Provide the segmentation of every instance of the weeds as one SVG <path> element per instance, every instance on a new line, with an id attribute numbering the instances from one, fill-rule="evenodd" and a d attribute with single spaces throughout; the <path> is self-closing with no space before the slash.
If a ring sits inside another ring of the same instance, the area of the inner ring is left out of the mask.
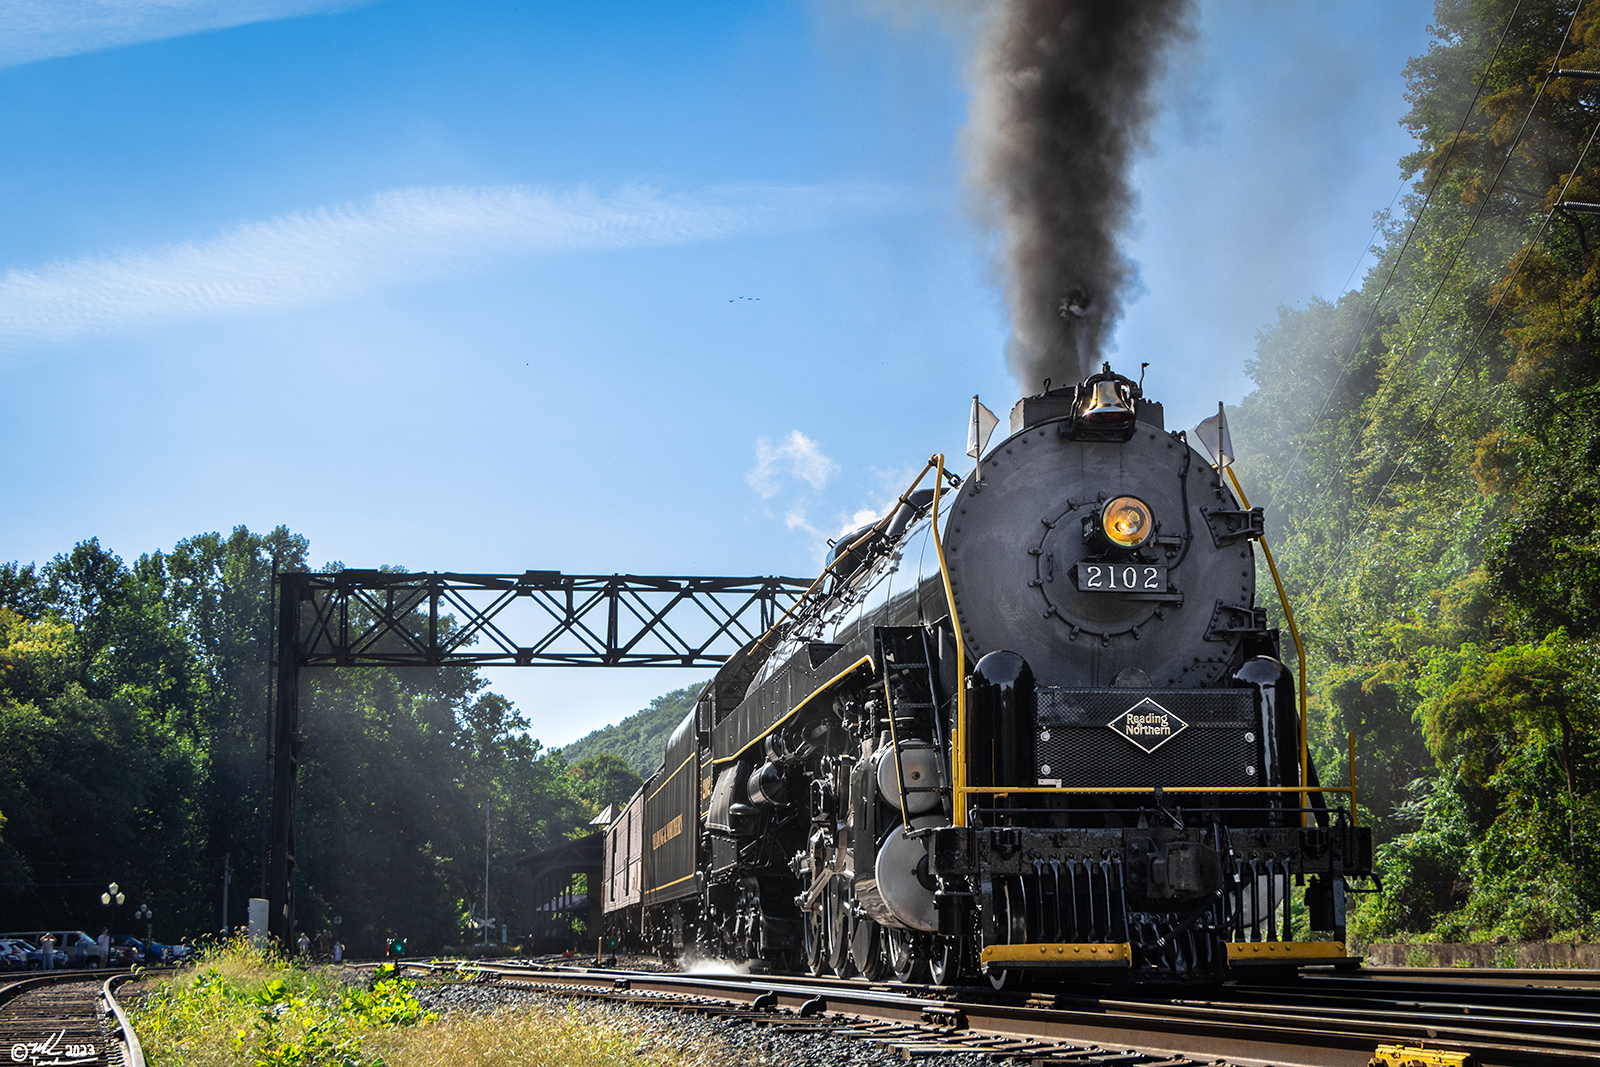
<path id="1" fill-rule="evenodd" d="M 347 987 L 328 972 L 308 970 L 253 948 L 244 939 L 234 939 L 208 950 L 186 975 L 165 980 L 133 1013 L 133 1021 L 152 1067 L 382 1067 L 384 1058 L 365 1049 L 375 1035 L 436 1018 L 422 1010 L 408 983 L 398 977 L 390 964 L 379 967 L 370 988 Z"/>
<path id="2" fill-rule="evenodd" d="M 514 1064 L 518 1067 L 706 1067 L 728 1063 L 728 1051 L 716 1040 L 679 1038 L 670 1026 L 649 1023 L 642 1017 L 605 1012 L 595 1004 L 577 1003 L 565 1005 L 505 1005 L 487 1012 L 454 1012 L 422 1026 L 385 1032 L 374 1041 L 388 1067 L 435 1067 L 439 1064 L 469 1064 L 482 1067 Z"/>
<path id="3" fill-rule="evenodd" d="M 424 1011 L 408 983 L 388 963 L 377 968 L 369 987 L 349 986 L 328 968 L 306 968 L 253 948 L 242 938 L 208 948 L 186 973 L 165 979 L 131 1014 L 151 1067 L 433 1067 L 438 1064 L 469 1063 L 477 1067 L 707 1067 L 727 1060 L 720 1042 L 677 1040 L 671 1027 L 586 1004 L 504 1006 L 488 1011 L 454 1011 L 444 1017 Z"/>

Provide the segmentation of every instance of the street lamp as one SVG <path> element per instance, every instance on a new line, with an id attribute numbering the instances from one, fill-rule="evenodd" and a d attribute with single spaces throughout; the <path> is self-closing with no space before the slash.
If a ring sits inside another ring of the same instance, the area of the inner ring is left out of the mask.
<path id="1" fill-rule="evenodd" d="M 121 893 L 117 883 L 113 882 L 107 886 L 107 892 L 102 893 L 100 898 L 102 905 L 110 908 L 110 918 L 107 924 L 107 934 L 114 928 L 115 908 L 125 902 L 125 896 Z M 109 942 L 100 960 L 100 967 L 109 966 L 110 961 L 109 956 Z"/>
<path id="2" fill-rule="evenodd" d="M 146 950 L 148 953 L 150 944 L 153 943 L 153 912 L 147 905 L 142 902 L 135 915 L 136 920 L 147 922 L 147 939 Z"/>

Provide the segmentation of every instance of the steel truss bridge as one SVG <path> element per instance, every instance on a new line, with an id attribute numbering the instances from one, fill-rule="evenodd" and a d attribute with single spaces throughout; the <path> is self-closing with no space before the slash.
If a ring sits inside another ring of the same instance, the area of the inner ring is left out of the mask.
<path id="1" fill-rule="evenodd" d="M 344 570 L 325 574 L 290 572 L 276 576 L 274 659 L 268 672 L 273 790 L 267 857 L 269 928 L 285 948 L 292 944 L 295 872 L 295 784 L 302 741 L 299 734 L 299 673 L 309 667 L 521 666 L 714 668 L 771 628 L 812 583 L 811 579 L 780 577 L 707 577 L 563 574 L 557 571 L 526 571 L 520 574 L 403 573 L 374 570 Z"/>

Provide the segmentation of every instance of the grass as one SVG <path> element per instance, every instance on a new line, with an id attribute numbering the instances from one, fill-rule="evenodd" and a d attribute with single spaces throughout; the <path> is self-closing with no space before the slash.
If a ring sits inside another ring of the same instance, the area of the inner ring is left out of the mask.
<path id="1" fill-rule="evenodd" d="M 414 1067 L 469 1063 L 477 1067 L 516 1064 L 520 1067 L 697 1067 L 723 1062 L 722 1049 L 704 1041 L 692 1047 L 672 1040 L 670 1032 L 639 1017 L 583 1002 L 505 1006 L 482 1012 L 456 1011 L 443 1016 L 423 1011 L 411 983 L 384 966 L 368 989 L 346 985 L 333 970 L 288 963 L 237 939 L 208 949 L 187 972 L 164 979 L 130 1014 L 151 1067 Z"/>
<path id="2" fill-rule="evenodd" d="M 727 1054 L 718 1043 L 700 1042 L 688 1048 L 640 1019 L 631 1020 L 584 1001 L 561 1005 L 506 1005 L 485 1013 L 458 1012 L 405 1031 L 390 1031 L 373 1043 L 388 1067 L 434 1067 L 441 1064 L 468 1064 L 490 1067 L 515 1064 L 519 1067 L 706 1067 L 727 1062 Z"/>

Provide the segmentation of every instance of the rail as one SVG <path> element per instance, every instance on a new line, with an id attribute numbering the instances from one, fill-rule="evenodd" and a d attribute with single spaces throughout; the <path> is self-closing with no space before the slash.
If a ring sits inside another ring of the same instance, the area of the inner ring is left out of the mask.
<path id="1" fill-rule="evenodd" d="M 104 1016 L 121 1053 L 120 1067 L 146 1067 L 143 1049 L 131 1023 L 115 994 L 116 986 L 135 977 L 125 972 L 115 973 L 101 981 L 104 972 L 48 972 L 0 982 L 0 1047 L 6 1047 L 12 1063 L 31 1063 L 39 1067 L 55 1064 L 89 1064 L 97 1062 L 119 1062 L 104 1049 L 106 1031 L 100 1022 Z"/>
<path id="2" fill-rule="evenodd" d="M 1382 1046 L 1423 1047 L 1483 1067 L 1600 1066 L 1600 995 L 1592 991 L 1506 990 L 1464 991 L 1456 1002 L 1431 993 L 1426 1002 L 1408 992 L 1405 983 L 1381 983 L 1329 996 L 1318 979 L 1313 985 L 1196 989 L 1182 993 L 1099 990 L 1079 984 L 1020 994 L 996 994 L 983 987 L 932 987 L 773 975 L 697 975 L 590 968 L 558 968 L 524 964 L 482 964 L 462 968 L 466 973 L 565 990 L 570 994 L 672 1006 L 669 1000 L 709 997 L 794 1018 L 807 1016 L 836 1030 L 857 1030 L 864 1019 L 908 1024 L 936 1022 L 956 1040 L 944 1050 L 1021 1056 L 1039 1065 L 1155 1062 L 1161 1056 L 1315 1067 L 1368 1067 Z M 1031 1041 L 1035 1048 L 1004 1049 L 1011 1040 Z M 458 969 L 456 964 L 419 965 L 438 971 Z"/>
<path id="3" fill-rule="evenodd" d="M 123 1049 L 123 1067 L 145 1067 L 145 1060 L 143 1050 L 134 1028 L 125 1011 L 117 999 L 114 990 L 117 984 L 135 980 L 133 975 L 116 975 L 106 980 L 102 987 L 101 995 L 114 1022 L 117 1032 L 117 1038 Z"/>

